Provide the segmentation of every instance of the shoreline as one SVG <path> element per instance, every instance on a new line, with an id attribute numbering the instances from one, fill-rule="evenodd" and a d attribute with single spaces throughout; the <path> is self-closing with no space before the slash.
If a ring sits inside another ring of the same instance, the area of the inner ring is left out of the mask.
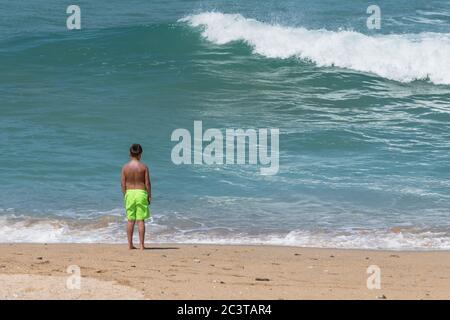
<path id="1" fill-rule="evenodd" d="M 321 250 L 355 251 L 384 252 L 427 253 L 450 253 L 450 249 L 437 249 L 435 248 L 431 249 L 419 248 L 415 249 L 407 248 L 406 249 L 400 248 L 369 248 L 337 247 L 325 247 L 277 244 L 263 243 L 215 243 L 213 242 L 209 243 L 203 242 L 199 243 L 193 242 L 150 242 L 145 246 L 149 247 L 156 246 L 191 246 L 195 247 L 200 246 L 234 247 L 261 247 L 284 248 L 291 248 Z M 0 248 L 3 246 L 20 245 L 31 246 L 35 245 L 56 246 L 62 245 L 73 246 L 91 246 L 89 245 L 98 246 L 127 246 L 127 241 L 122 242 L 98 242 L 94 243 L 88 242 L 0 242 Z M 137 241 L 133 244 L 137 246 Z"/>
<path id="2" fill-rule="evenodd" d="M 450 250 L 427 251 L 313 248 L 271 245 L 181 244 L 177 243 L 149 244 L 147 250 L 128 250 L 125 244 L 24 244 L 0 244 L 0 299 L 203 299 L 386 299 L 450 299 Z M 68 266 L 78 266 L 81 274 L 81 289 L 69 290 L 66 283 L 71 275 L 67 271 Z M 376 282 L 371 282 L 372 290 L 367 287 L 368 267 L 380 269 L 380 289 L 376 289 Z"/>
<path id="3" fill-rule="evenodd" d="M 297 245 L 288 245 L 264 243 L 232 243 L 228 244 L 224 243 L 212 243 L 181 242 L 151 242 L 145 245 L 148 247 L 159 246 L 207 246 L 230 247 L 262 247 L 285 248 L 311 249 L 318 250 L 327 250 L 350 251 L 363 251 L 386 252 L 405 252 L 409 253 L 420 252 L 426 253 L 427 252 L 446 252 L 450 253 L 450 249 L 425 249 L 421 248 L 415 249 L 406 249 L 398 248 L 400 249 L 376 248 L 360 248 L 328 247 L 305 246 Z M 94 243 L 86 242 L 0 242 L 0 248 L 3 246 L 20 245 L 31 246 L 35 245 L 39 246 L 42 245 L 57 246 L 61 245 L 76 246 L 91 246 L 89 245 L 98 246 L 127 246 L 127 242 L 98 242 Z M 135 241 L 134 245 L 137 246 L 138 243 Z"/>

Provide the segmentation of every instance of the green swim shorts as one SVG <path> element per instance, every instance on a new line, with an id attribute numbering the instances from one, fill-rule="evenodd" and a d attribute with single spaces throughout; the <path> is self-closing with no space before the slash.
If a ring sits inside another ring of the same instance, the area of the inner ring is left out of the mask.
<path id="1" fill-rule="evenodd" d="M 150 218 L 150 213 L 148 205 L 149 205 L 148 200 L 148 194 L 145 190 L 137 189 L 131 189 L 127 190 L 124 198 L 124 204 L 126 211 L 126 215 L 128 220 L 144 220 Z"/>

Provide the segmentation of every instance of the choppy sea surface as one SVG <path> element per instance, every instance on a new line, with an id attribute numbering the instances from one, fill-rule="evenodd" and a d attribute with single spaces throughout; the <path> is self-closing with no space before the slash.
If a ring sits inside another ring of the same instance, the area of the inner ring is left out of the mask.
<path id="1" fill-rule="evenodd" d="M 66 6 L 59 1 L 15 1 L 2 3 L 0 14 L 0 242 L 125 242 L 125 224 L 119 175 L 130 144 L 138 141 L 144 148 L 144 161 L 150 166 L 153 188 L 152 219 L 148 226 L 148 241 L 161 242 L 269 244 L 346 248 L 435 250 L 450 249 L 450 7 L 448 1 L 385 1 L 381 3 L 381 30 L 370 30 L 366 26 L 368 1 L 186 1 L 80 1 L 82 30 L 66 29 Z M 171 160 L 171 133 L 178 128 L 193 130 L 193 121 L 202 120 L 204 128 L 280 128 L 280 167 L 278 175 L 261 175 L 258 167 L 246 165 L 174 165 Z"/>

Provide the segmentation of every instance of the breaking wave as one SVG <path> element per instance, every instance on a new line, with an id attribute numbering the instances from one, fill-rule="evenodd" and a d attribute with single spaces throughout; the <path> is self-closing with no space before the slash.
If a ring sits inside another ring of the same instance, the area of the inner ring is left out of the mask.
<path id="1" fill-rule="evenodd" d="M 193 27 L 203 27 L 202 36 L 208 40 L 220 45 L 236 41 L 243 41 L 253 48 L 253 52 L 268 58 L 275 58 L 284 59 L 294 57 L 312 62 L 321 67 L 337 67 L 375 74 L 384 78 L 401 82 L 410 82 L 416 80 L 426 80 L 435 84 L 450 85 L 450 34 L 442 33 L 396 34 L 370 36 L 353 31 L 309 30 L 301 27 L 297 28 L 265 23 L 252 19 L 246 18 L 239 14 L 225 14 L 218 12 L 205 12 L 199 14 L 191 15 L 179 20 Z"/>

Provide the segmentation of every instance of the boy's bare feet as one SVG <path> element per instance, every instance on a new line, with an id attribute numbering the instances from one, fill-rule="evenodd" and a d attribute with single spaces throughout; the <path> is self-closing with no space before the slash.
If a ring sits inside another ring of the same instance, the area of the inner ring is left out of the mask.
<path id="1" fill-rule="evenodd" d="M 129 246 L 129 250 L 132 250 L 137 249 L 134 245 L 130 245 L 132 246 Z"/>

